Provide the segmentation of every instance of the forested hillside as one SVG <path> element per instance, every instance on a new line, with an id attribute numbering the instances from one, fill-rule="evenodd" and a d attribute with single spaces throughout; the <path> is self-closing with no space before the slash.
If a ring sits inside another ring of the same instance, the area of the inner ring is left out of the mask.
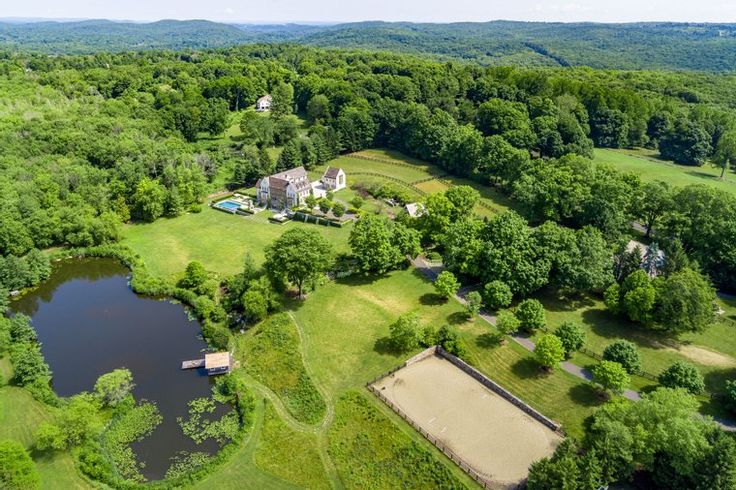
<path id="1" fill-rule="evenodd" d="M 587 69 L 533 69 L 487 68 L 439 63 L 398 55 L 342 52 L 281 45 L 262 45 L 222 51 L 190 53 L 164 52 L 77 57 L 9 56 L 0 65 L 3 100 L 0 133 L 0 197 L 0 254 L 20 256 L 35 248 L 63 245 L 85 246 L 116 241 L 120 224 L 131 219 L 151 221 L 195 209 L 217 178 L 243 185 L 271 172 L 274 164 L 263 149 L 274 142 L 285 147 L 276 168 L 327 161 L 335 155 L 374 146 L 390 147 L 439 165 L 448 172 L 499 187 L 516 201 L 533 225 L 550 219 L 574 228 L 594 226 L 613 244 L 621 238 L 635 218 L 680 242 L 721 287 L 736 288 L 735 207 L 732 196 L 704 186 L 675 189 L 643 186 L 637 177 L 591 161 L 592 147 L 657 147 L 661 154 L 685 165 L 702 166 L 712 159 L 727 168 L 736 151 L 732 95 L 732 77 L 625 72 L 600 72 Z M 308 136 L 300 135 L 292 115 L 278 120 L 276 126 L 264 125 L 269 119 L 242 118 L 245 141 L 232 148 L 216 137 L 242 117 L 237 113 L 269 91 L 286 114 L 295 106 L 314 121 Z M 221 169 L 235 167 L 237 172 L 223 177 Z"/>
<path id="2" fill-rule="evenodd" d="M 78 22 L 0 23 L 0 45 L 16 49 L 58 54 L 77 54 L 105 51 L 214 48 L 261 42 L 295 42 L 303 45 L 380 50 L 428 55 L 441 59 L 464 60 L 484 65 L 547 66 L 586 66 L 615 69 L 664 69 L 732 72 L 736 63 L 736 24 L 634 23 L 630 24 L 546 23 L 499 21 L 479 23 L 429 24 L 369 22 L 325 26 L 305 25 L 230 25 L 205 21 L 162 21 L 145 24 L 95 20 Z"/>

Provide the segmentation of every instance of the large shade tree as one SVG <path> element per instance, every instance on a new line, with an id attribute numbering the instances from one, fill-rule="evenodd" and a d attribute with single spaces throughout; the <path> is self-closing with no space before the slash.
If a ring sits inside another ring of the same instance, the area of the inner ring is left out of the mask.
<path id="1" fill-rule="evenodd" d="M 314 230 L 302 227 L 290 229 L 266 248 L 265 252 L 266 260 L 263 266 L 273 278 L 289 281 L 297 287 L 299 296 L 302 297 L 304 284 L 313 283 L 330 269 L 334 261 L 334 252 L 331 243 Z"/>

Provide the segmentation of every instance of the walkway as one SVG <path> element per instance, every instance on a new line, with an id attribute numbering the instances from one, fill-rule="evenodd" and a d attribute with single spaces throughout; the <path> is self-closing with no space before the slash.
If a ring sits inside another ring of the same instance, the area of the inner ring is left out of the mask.
<path id="1" fill-rule="evenodd" d="M 416 259 L 412 260 L 412 264 L 426 276 L 431 280 L 434 281 L 439 273 L 443 270 L 443 266 L 435 264 L 431 264 L 421 257 L 417 257 Z M 592 381 L 593 376 L 589 370 L 576 365 L 570 362 L 566 361 L 561 364 L 561 368 L 565 371 L 577 377 L 586 381 Z M 533 352 L 535 348 L 535 344 L 532 340 L 517 333 L 510 335 L 512 339 L 527 350 Z M 626 389 L 623 394 L 625 398 L 635 401 L 641 400 L 641 395 L 634 390 Z M 462 304 L 466 304 L 465 296 L 471 290 L 468 288 L 462 288 L 454 297 Z M 496 317 L 485 311 L 480 311 L 479 316 L 492 325 L 495 325 Z"/>

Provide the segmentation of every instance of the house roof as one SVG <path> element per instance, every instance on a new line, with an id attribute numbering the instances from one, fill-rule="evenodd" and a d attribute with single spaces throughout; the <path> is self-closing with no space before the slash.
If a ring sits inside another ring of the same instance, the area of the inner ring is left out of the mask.
<path id="1" fill-rule="evenodd" d="M 269 177 L 269 185 L 276 188 L 285 189 L 289 183 L 293 184 L 297 191 L 302 191 L 307 189 L 311 189 L 311 182 L 305 169 L 302 165 L 273 175 Z"/>
<path id="2" fill-rule="evenodd" d="M 426 209 L 423 203 L 409 203 L 404 206 L 409 215 L 413 218 L 417 217 L 422 215 Z"/>
<path id="3" fill-rule="evenodd" d="M 207 370 L 221 368 L 226 367 L 230 367 L 231 361 L 230 352 L 218 352 L 216 353 L 209 353 L 205 354 L 205 367 Z"/>
<path id="4" fill-rule="evenodd" d="M 341 168 L 329 167 L 325 170 L 323 177 L 326 178 L 336 179 L 338 175 L 342 170 Z"/>
<path id="5" fill-rule="evenodd" d="M 257 103 L 259 103 L 263 101 L 271 102 L 272 100 L 272 96 L 269 94 L 266 95 L 261 97 L 257 99 Z"/>

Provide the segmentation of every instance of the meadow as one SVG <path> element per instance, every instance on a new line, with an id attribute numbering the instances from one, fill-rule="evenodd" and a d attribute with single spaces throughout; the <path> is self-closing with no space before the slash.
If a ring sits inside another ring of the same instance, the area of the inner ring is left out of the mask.
<path id="1" fill-rule="evenodd" d="M 723 180 L 720 180 L 721 168 L 706 164 L 701 167 L 682 165 L 660 158 L 657 151 L 644 149 L 613 149 L 595 148 L 594 153 L 594 161 L 611 164 L 619 170 L 636 174 L 645 182 L 658 180 L 667 182 L 673 186 L 681 187 L 693 184 L 706 184 L 730 193 L 736 195 L 736 175 L 731 171 L 727 171 Z"/>

